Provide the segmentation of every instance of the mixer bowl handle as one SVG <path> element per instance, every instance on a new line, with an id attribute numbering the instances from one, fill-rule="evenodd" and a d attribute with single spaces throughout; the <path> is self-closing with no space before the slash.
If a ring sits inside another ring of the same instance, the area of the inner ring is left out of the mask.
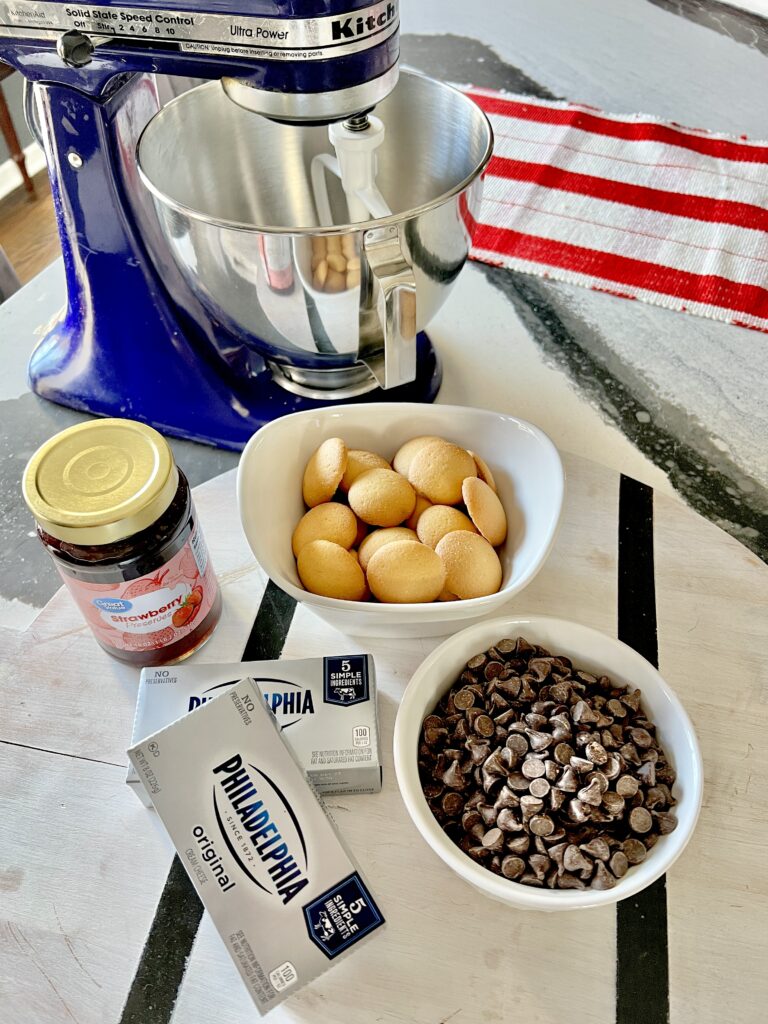
<path id="1" fill-rule="evenodd" d="M 365 316 L 361 313 L 361 337 L 358 359 L 367 365 L 382 388 L 387 389 L 413 381 L 416 376 L 416 283 L 412 266 L 404 254 L 398 225 L 368 229 L 364 233 L 361 266 L 363 281 L 361 296 L 369 292 L 374 302 L 378 329 L 371 331 L 365 329 Z M 366 277 L 370 286 L 366 288 Z"/>

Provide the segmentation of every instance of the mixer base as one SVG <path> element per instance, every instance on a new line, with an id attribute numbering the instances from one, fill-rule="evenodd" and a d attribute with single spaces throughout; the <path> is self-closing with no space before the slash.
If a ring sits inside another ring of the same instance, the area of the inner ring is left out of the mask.
<path id="1" fill-rule="evenodd" d="M 105 358 L 97 346 L 89 347 L 87 358 L 83 359 L 79 332 L 68 333 L 66 323 L 44 340 L 33 353 L 29 368 L 30 383 L 37 394 L 56 403 L 96 415 L 130 417 L 152 425 L 165 434 L 233 450 L 240 450 L 256 430 L 280 416 L 332 405 L 380 401 L 434 402 L 442 379 L 442 367 L 431 342 L 423 331 L 417 337 L 417 373 L 415 381 L 386 391 L 379 388 L 341 402 L 330 397 L 321 401 L 292 393 L 276 382 L 268 366 L 248 381 L 238 381 L 234 388 L 228 387 L 224 379 L 196 358 L 190 348 L 158 345 L 153 347 L 150 371 L 137 376 L 119 363 L 118 352 L 142 366 L 135 339 L 132 353 L 119 345 L 112 349 L 112 358 Z"/>

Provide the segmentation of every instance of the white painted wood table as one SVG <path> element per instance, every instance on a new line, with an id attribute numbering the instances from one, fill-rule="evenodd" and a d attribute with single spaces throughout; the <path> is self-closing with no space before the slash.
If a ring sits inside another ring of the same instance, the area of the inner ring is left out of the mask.
<path id="1" fill-rule="evenodd" d="M 155 814 L 143 808 L 124 782 L 138 674 L 100 652 L 67 595 L 59 591 L 26 634 L 0 633 L 3 696 L 0 720 L 0 1019 L 2 1024 L 251 1022 L 257 1015 L 210 921 L 204 915 L 188 961 L 173 965 L 177 933 L 196 930 L 194 901 L 186 903 L 193 922 L 163 892 L 174 852 Z M 413 670 L 439 640 L 362 641 L 337 634 L 299 606 L 289 624 L 283 655 L 298 658 L 369 649 L 376 657 L 384 754 L 384 787 L 381 795 L 327 800 L 338 825 L 365 871 L 389 923 L 386 930 L 273 1012 L 270 1021 L 321 1024 L 340 1021 L 475 1024 L 482 1022 L 651 1021 L 654 997 L 641 991 L 656 982 L 659 965 L 630 964 L 641 992 L 616 991 L 617 943 L 628 942 L 615 908 L 551 915 L 517 912 L 485 900 L 453 876 L 416 834 L 400 799 L 392 767 L 391 738 L 398 701 Z M 659 665 L 693 719 L 704 752 L 705 802 L 694 839 L 666 878 L 667 919 L 650 938 L 669 967 L 669 1014 L 673 1024 L 765 1021 L 768 888 L 765 869 L 768 763 L 764 753 L 768 724 L 768 570 L 753 554 L 678 502 L 623 480 L 622 507 L 642 491 L 651 509 Z M 547 564 L 535 581 L 506 607 L 511 612 L 542 612 L 573 618 L 615 635 L 622 588 L 633 590 L 632 559 L 619 571 L 619 534 L 631 539 L 632 519 L 619 523 L 620 478 L 613 470 L 567 455 L 568 492 L 562 532 Z M 197 488 L 198 507 L 223 587 L 225 608 L 220 630 L 198 656 L 200 662 L 239 660 L 267 585 L 238 527 L 233 472 Z M 161 961 L 147 973 L 145 942 L 150 931 Z M 624 629 L 633 629 L 624 592 Z M 164 941 L 171 978 L 163 977 Z"/>

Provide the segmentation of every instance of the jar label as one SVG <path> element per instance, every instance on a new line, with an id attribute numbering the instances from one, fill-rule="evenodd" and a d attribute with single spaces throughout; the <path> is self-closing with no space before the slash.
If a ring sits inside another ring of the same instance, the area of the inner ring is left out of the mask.
<path id="1" fill-rule="evenodd" d="M 183 548 L 168 562 L 154 573 L 121 583 L 99 584 L 63 577 L 84 616 L 99 640 L 105 645 L 124 651 L 147 651 L 160 649 L 180 640 L 198 626 L 210 611 L 217 594 L 218 584 L 210 562 L 202 533 L 196 526 Z"/>

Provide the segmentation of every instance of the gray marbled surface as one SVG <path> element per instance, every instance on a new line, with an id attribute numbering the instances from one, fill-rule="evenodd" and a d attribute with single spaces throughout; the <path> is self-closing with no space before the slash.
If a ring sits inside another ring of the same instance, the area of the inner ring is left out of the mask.
<path id="1" fill-rule="evenodd" d="M 506 271 L 477 266 L 468 269 L 432 335 L 437 342 L 462 320 L 457 302 L 472 303 L 486 281 L 504 308 L 493 320 L 480 303 L 472 329 L 495 331 L 487 367 L 464 355 L 467 374 L 509 374 L 510 387 L 527 386 L 518 379 L 518 367 L 528 366 L 530 386 L 541 389 L 541 415 L 535 418 L 548 430 L 547 410 L 567 395 L 581 411 L 571 431 L 548 427 L 557 443 L 599 458 L 604 443 L 606 460 L 657 485 L 666 479 L 691 506 L 723 527 L 765 559 L 768 554 L 768 419 L 766 339 L 761 334 Z M 467 12 L 426 0 L 417 7 L 405 3 L 403 53 L 406 62 L 440 78 L 545 97 L 562 96 L 616 110 L 642 110 L 725 131 L 745 130 L 768 138 L 768 63 L 754 35 L 736 31 L 723 14 L 716 26 L 691 20 L 700 4 L 641 0 L 617 6 L 604 0 L 543 0 L 535 5 L 491 3 Z M 60 264 L 56 264 L 0 308 L 0 340 L 4 370 L 0 380 L 0 598 L 12 622 L 23 627 L 58 587 L 58 577 L 38 542 L 20 496 L 19 481 L 26 460 L 44 439 L 83 416 L 38 399 L 27 391 L 24 368 L 33 343 L 64 298 Z M 236 456 L 186 442 L 174 442 L 177 458 L 194 484 L 236 465 Z M 444 391 L 454 401 L 457 389 L 449 351 Z M 709 93 L 691 94 L 690 85 L 701 81 L 706 68 Z M 589 432 L 589 445 L 582 443 L 580 432 Z M 532 352 L 524 357 L 520 337 Z"/>

